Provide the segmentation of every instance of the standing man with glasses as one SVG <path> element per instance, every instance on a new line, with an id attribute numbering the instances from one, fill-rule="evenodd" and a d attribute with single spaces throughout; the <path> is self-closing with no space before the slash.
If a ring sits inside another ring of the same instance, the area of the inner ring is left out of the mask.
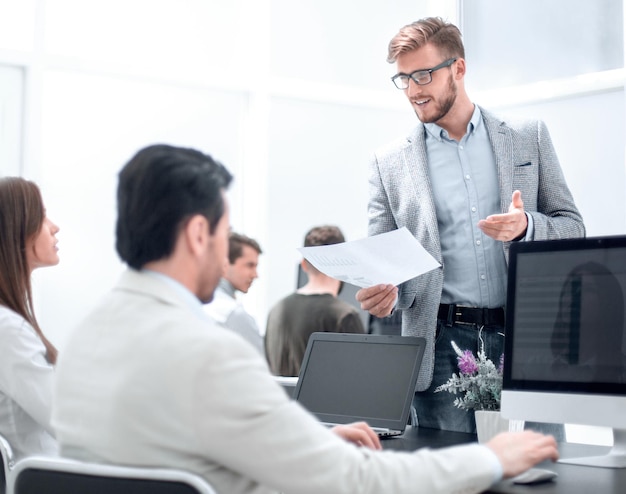
<path id="1" fill-rule="evenodd" d="M 396 64 L 398 73 L 391 78 L 397 89 L 403 90 L 419 120 L 417 127 L 407 136 L 375 152 L 370 172 L 369 235 L 375 235 L 406 226 L 443 267 L 399 285 L 378 285 L 360 290 L 356 295 L 363 308 L 378 317 L 388 316 L 394 310 L 403 310 L 402 334 L 427 337 L 427 348 L 420 373 L 414 404 L 420 426 L 470 432 L 475 430 L 473 414 L 453 406 L 454 395 L 434 391 L 454 373 L 458 373 L 457 358 L 450 341 L 455 341 L 461 349 L 478 350 L 483 343 L 487 356 L 497 363 L 503 351 L 508 249 L 511 242 L 585 236 L 584 224 L 565 181 L 545 123 L 537 121 L 513 123 L 501 120 L 472 102 L 465 91 L 464 80 L 467 68 L 461 34 L 457 27 L 438 18 L 425 18 L 402 28 L 389 43 L 387 62 Z"/>

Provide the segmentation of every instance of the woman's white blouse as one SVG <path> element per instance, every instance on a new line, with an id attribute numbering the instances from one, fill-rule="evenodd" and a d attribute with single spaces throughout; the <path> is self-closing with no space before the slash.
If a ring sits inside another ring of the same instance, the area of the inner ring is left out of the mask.
<path id="1" fill-rule="evenodd" d="M 18 314 L 0 305 L 0 432 L 10 444 L 16 458 L 33 455 L 57 455 L 57 447 L 50 421 L 53 388 L 54 368 L 46 359 L 46 348 L 33 327 Z"/>

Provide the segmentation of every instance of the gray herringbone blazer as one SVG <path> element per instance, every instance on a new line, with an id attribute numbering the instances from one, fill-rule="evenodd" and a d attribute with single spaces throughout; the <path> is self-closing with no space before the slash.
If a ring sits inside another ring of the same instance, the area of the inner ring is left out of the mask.
<path id="1" fill-rule="evenodd" d="M 541 120 L 509 124 L 481 109 L 494 153 L 499 178 L 501 211 L 508 212 L 513 190 L 520 190 L 526 212 L 532 216 L 534 224 L 534 240 L 553 239 L 585 236 L 585 230 L 582 219 L 565 180 L 546 126 Z M 419 123 L 410 135 L 392 143 L 376 152 L 370 166 L 369 235 L 375 235 L 405 226 L 434 258 L 442 262 L 438 225 L 429 174 L 423 124 Z M 440 302 L 443 283 L 443 267 L 408 281 L 400 286 L 397 309 L 403 310 L 402 334 L 422 336 L 428 341 L 417 387 L 418 391 L 427 389 L 432 379 L 434 360 L 434 339 L 438 306 Z M 501 243 L 507 257 L 509 243 Z"/>

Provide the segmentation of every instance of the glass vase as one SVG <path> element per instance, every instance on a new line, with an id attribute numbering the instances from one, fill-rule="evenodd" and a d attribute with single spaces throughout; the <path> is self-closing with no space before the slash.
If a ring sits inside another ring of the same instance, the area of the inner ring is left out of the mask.
<path id="1" fill-rule="evenodd" d="M 477 435 L 479 443 L 485 443 L 499 433 L 509 431 L 520 431 L 524 429 L 524 421 L 518 420 L 510 420 L 502 417 L 500 411 L 480 410 L 474 410 Z"/>

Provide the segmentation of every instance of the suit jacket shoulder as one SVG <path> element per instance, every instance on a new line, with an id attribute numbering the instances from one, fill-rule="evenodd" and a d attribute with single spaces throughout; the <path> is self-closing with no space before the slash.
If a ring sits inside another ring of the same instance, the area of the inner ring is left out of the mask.
<path id="1" fill-rule="evenodd" d="M 537 136 L 542 133 L 548 134 L 548 130 L 546 124 L 542 120 L 536 119 L 523 118 L 506 116 L 501 117 L 490 112 L 479 106 L 484 122 L 490 132 L 498 131 L 501 132 L 508 132 L 519 137 L 521 139 L 529 138 L 534 139 L 536 144 Z"/>
<path id="2" fill-rule="evenodd" d="M 396 157 L 400 153 L 406 152 L 411 146 L 424 140 L 423 136 L 424 128 L 423 124 L 420 121 L 417 126 L 411 130 L 411 132 L 385 144 L 376 149 L 374 153 L 375 157 L 378 161 L 387 161 Z"/>

